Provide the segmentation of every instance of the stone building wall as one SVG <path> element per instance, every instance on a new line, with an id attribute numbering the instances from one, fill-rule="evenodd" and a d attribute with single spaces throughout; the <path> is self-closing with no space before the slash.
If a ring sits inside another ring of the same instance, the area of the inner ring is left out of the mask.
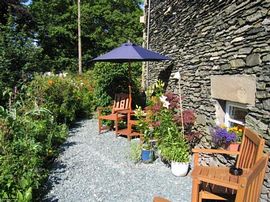
<path id="1" fill-rule="evenodd" d="M 248 114 L 246 117 L 246 125 L 263 135 L 266 141 L 266 145 L 265 150 L 269 152 L 270 142 L 270 0 L 258 0 L 254 1 L 248 0 L 166 0 L 162 1 L 158 0 L 151 0 L 150 9 L 151 10 L 150 17 L 149 48 L 171 57 L 173 61 L 152 63 L 149 64 L 148 73 L 144 75 L 150 84 L 154 82 L 158 79 L 165 81 L 167 90 L 172 90 L 177 93 L 178 91 L 178 83 L 172 79 L 173 73 L 179 70 L 181 75 L 181 87 L 184 97 L 184 107 L 195 109 L 198 117 L 197 120 L 200 129 L 206 133 L 201 142 L 204 147 L 209 147 L 209 143 L 208 126 L 214 125 L 216 120 L 216 100 L 211 88 L 211 80 L 217 76 L 227 76 L 234 80 L 235 84 L 243 80 L 251 78 L 255 83 L 254 92 L 248 90 L 250 86 L 238 89 L 228 99 L 235 99 L 241 101 L 242 96 L 251 97 L 248 101 L 243 101 L 248 107 Z M 270 174 L 268 169 L 262 193 L 262 201 L 270 201 Z M 232 80 L 224 80 L 224 87 L 220 81 L 220 91 L 227 89 L 228 83 Z M 149 1 L 146 1 L 145 12 L 148 9 Z"/>

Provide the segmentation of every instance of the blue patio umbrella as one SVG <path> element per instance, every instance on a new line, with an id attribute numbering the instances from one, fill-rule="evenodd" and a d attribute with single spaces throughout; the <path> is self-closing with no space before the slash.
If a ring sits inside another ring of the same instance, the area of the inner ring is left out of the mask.
<path id="1" fill-rule="evenodd" d="M 148 61 L 157 61 L 170 60 L 170 58 L 166 56 L 164 56 L 158 53 L 144 48 L 135 44 L 131 43 L 128 42 L 121 45 L 121 46 L 114 49 L 105 54 L 93 59 L 93 61 L 113 62 L 117 62 L 121 63 L 124 62 L 128 62 L 129 64 L 129 78 L 131 82 L 131 73 L 130 64 L 131 62 Z M 131 87 L 129 82 L 129 93 L 131 97 Z"/>
<path id="2" fill-rule="evenodd" d="M 94 61 L 123 62 L 142 61 L 155 61 L 170 60 L 170 58 L 166 56 L 164 56 L 158 53 L 144 48 L 132 43 L 124 43 L 119 47 L 112 50 L 105 54 L 98 57 L 92 60 Z"/>

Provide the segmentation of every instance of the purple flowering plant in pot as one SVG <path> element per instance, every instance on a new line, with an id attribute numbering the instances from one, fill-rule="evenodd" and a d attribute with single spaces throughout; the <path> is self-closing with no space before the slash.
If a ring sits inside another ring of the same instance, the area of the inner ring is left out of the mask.
<path id="1" fill-rule="evenodd" d="M 211 132 L 212 136 L 212 140 L 216 147 L 221 147 L 225 149 L 232 143 L 236 142 L 237 140 L 237 136 L 234 132 L 230 131 L 229 131 L 225 128 L 224 128 L 217 126 L 214 128 L 213 128 Z"/>

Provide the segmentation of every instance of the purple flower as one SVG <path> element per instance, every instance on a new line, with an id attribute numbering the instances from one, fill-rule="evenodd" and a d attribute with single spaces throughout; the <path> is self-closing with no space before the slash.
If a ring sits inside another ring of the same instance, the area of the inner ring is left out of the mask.
<path id="1" fill-rule="evenodd" d="M 233 132 L 228 132 L 226 128 L 223 128 L 217 127 L 212 130 L 212 132 L 213 142 L 219 146 L 226 145 L 227 145 L 232 142 L 235 142 L 237 137 L 235 133 Z"/>

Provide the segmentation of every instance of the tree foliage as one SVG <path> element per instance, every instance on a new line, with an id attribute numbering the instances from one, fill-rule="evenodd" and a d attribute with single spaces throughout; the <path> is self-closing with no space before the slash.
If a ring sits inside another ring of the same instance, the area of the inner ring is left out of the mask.
<path id="1" fill-rule="evenodd" d="M 83 67 L 91 67 L 91 59 L 109 50 L 130 39 L 130 40 L 139 43 L 142 36 L 142 26 L 139 22 L 139 16 L 143 14 L 140 8 L 140 1 L 130 0 L 120 0 L 116 1 L 108 0 L 81 0 L 81 19 L 83 62 Z M 46 1 L 40 0 L 33 0 L 31 7 L 31 11 L 35 21 L 37 24 L 37 38 L 38 44 L 44 49 L 44 54 L 48 56 L 49 60 L 49 65 L 56 70 L 64 70 L 66 69 L 76 71 L 77 57 L 77 1 L 65 0 L 50 0 Z"/>
<path id="2" fill-rule="evenodd" d="M 29 11 L 25 5 L 24 4 L 29 0 L 1 0 L 0 3 L 0 24 L 5 25 L 8 23 L 8 19 L 10 15 L 15 16 L 16 16 L 16 24 L 19 25 L 28 26 L 32 26 L 33 24 L 32 17 L 29 12 Z"/>
<path id="3" fill-rule="evenodd" d="M 1 2 L 1 14 L 3 18 L 1 18 L 0 27 L 0 96 L 0 105 L 5 102 L 5 97 L 2 97 L 3 91 L 7 88 L 12 88 L 17 85 L 21 82 L 23 78 L 26 78 L 28 73 L 35 71 L 39 71 L 42 65 L 40 63 L 42 57 L 41 53 L 41 49 L 35 45 L 33 39 L 31 38 L 32 34 L 30 27 L 28 23 L 28 19 L 30 15 L 27 11 L 25 6 L 20 3 L 20 1 L 14 1 L 7 1 Z"/>
<path id="4" fill-rule="evenodd" d="M 33 72 L 60 71 L 70 70 L 76 73 L 77 69 L 77 25 L 77 0 L 32 0 L 31 6 L 25 6 L 26 0 L 6 0 L 0 2 L 1 17 L 0 22 L 0 94 L 4 91 L 4 86 L 13 88 L 20 81 L 31 76 Z M 93 66 L 91 59 L 103 53 L 108 51 L 129 40 L 136 43 L 140 43 L 142 38 L 142 26 L 139 22 L 139 16 L 143 14 L 140 6 L 142 1 L 136 0 L 81 0 L 81 19 L 82 41 L 83 69 L 89 68 Z M 119 74 L 113 65 L 107 64 L 103 70 L 96 70 L 100 73 L 98 78 L 105 81 L 98 80 L 97 83 L 104 84 L 104 89 L 99 88 L 95 91 L 111 92 L 106 85 L 107 80 L 105 78 L 110 74 L 110 79 L 114 81 L 109 88 L 114 89 L 115 83 L 125 76 L 126 79 L 127 72 L 125 68 L 123 73 Z M 134 78 L 140 76 L 140 66 L 137 65 L 136 68 L 132 68 L 132 74 Z M 3 104 L 3 98 L 0 98 L 0 104 Z"/>

